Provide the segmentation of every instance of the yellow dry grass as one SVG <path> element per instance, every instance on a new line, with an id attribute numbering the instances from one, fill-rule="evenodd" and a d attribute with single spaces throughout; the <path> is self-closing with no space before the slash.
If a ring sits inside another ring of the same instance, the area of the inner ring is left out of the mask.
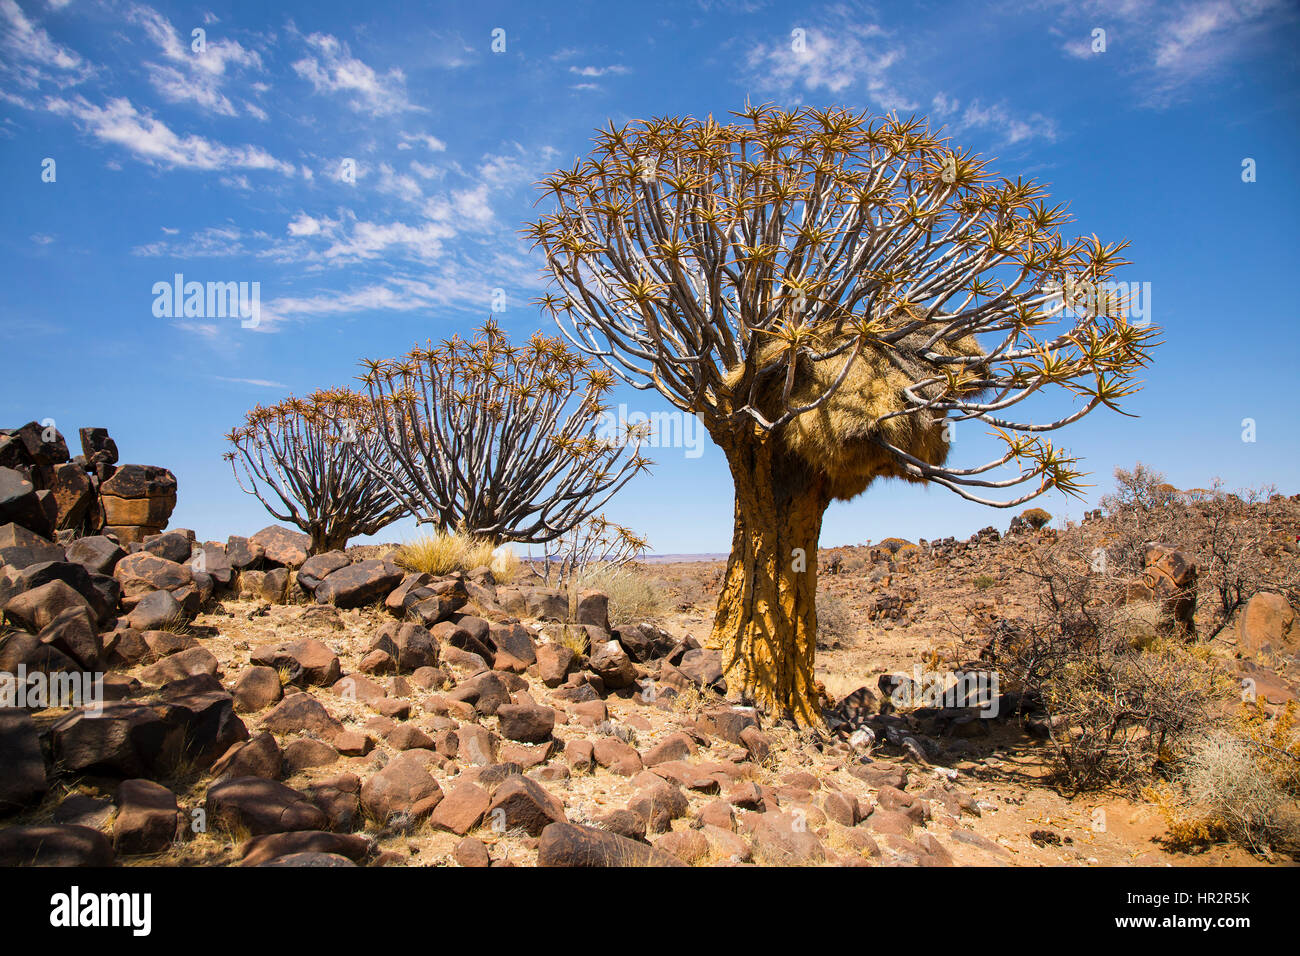
<path id="1" fill-rule="evenodd" d="M 508 582 L 516 575 L 520 561 L 514 552 L 506 548 L 497 548 L 489 539 L 455 532 L 437 531 L 406 542 L 397 549 L 393 556 L 395 563 L 407 570 L 435 575 L 444 575 L 459 571 L 468 571 L 481 567 L 489 567 L 498 583 Z"/>

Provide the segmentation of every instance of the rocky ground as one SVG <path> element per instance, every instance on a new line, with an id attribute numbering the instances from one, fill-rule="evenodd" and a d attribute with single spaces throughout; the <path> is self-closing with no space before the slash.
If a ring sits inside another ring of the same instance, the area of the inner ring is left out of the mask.
<path id="1" fill-rule="evenodd" d="M 707 646 L 720 563 L 650 565 L 641 570 L 667 598 L 651 622 L 611 621 L 605 595 L 587 594 L 573 626 L 559 592 L 531 586 L 527 570 L 499 585 L 487 568 L 441 578 L 403 573 L 377 548 L 307 558 L 300 537 L 269 528 L 251 538 L 198 544 L 184 531 L 151 536 L 128 550 L 102 537 L 80 539 L 56 555 L 16 533 L 5 562 L 28 561 L 12 582 L 6 610 L 19 629 L 0 645 L 0 672 L 24 668 L 69 673 L 101 664 L 109 673 L 103 714 L 67 707 L 6 709 L 1 716 L 0 863 L 419 865 L 1252 865 L 1262 861 L 1227 845 L 1193 855 L 1168 852 L 1156 811 L 1119 794 L 1070 799 L 1049 780 L 1040 743 L 1018 716 L 984 720 L 967 708 L 877 714 L 880 677 L 953 654 L 949 621 L 959 614 L 996 614 L 1027 606 L 1032 594 L 1016 572 L 1037 534 L 989 535 L 924 549 L 839 549 L 821 554 L 824 632 L 817 670 L 832 700 L 851 698 L 837 712 L 838 734 L 809 734 L 766 722 L 721 694 L 719 654 Z M 1266 691 L 1280 700 L 1295 693 L 1295 673 L 1273 662 Z M 76 574 L 73 565 L 117 582 L 120 608 L 95 606 L 105 583 Z"/>

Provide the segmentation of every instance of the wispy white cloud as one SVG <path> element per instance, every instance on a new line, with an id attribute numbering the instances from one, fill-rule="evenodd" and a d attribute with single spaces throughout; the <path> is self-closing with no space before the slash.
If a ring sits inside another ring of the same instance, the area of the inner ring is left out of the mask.
<path id="1" fill-rule="evenodd" d="M 447 148 L 445 142 L 438 138 L 428 134 L 402 132 L 400 136 L 400 141 L 397 147 L 400 151 L 412 149 L 414 144 L 419 144 L 433 152 L 444 152 Z"/>
<path id="2" fill-rule="evenodd" d="M 59 97 L 46 98 L 45 108 L 53 114 L 68 117 L 78 122 L 86 132 L 103 142 L 122 146 L 138 159 L 163 166 L 205 170 L 229 170 L 234 169 L 274 171 L 292 177 L 297 169 L 291 164 L 277 159 L 260 146 L 250 145 L 230 146 L 195 134 L 181 135 L 148 113 L 141 113 L 125 96 L 113 99 L 103 106 L 94 105 L 81 95 L 70 100 Z"/>
<path id="3" fill-rule="evenodd" d="M 623 75 L 630 72 L 628 67 L 621 65 L 611 65 L 606 67 L 588 66 L 581 67 L 575 66 L 569 66 L 569 72 L 584 77 L 600 77 L 608 75 Z"/>
<path id="4" fill-rule="evenodd" d="M 230 72 L 241 69 L 262 71 L 260 54 L 229 38 L 204 39 L 201 50 L 195 50 L 192 43 L 185 42 L 165 16 L 148 6 L 136 5 L 129 10 L 129 18 L 142 27 L 149 38 L 159 49 L 164 62 L 145 62 L 150 84 L 166 100 L 173 103 L 192 102 L 205 110 L 221 115 L 236 117 L 239 111 L 221 89 Z M 266 119 L 265 111 L 255 104 L 244 102 L 245 110 L 259 119 Z"/>
<path id="5" fill-rule="evenodd" d="M 933 97 L 931 104 L 931 117 L 944 125 L 949 133 L 956 134 L 977 129 L 989 134 L 1001 144 L 1012 145 L 1037 139 L 1053 142 L 1057 137 L 1057 127 L 1055 121 L 1039 112 L 1018 115 L 1003 101 L 986 105 L 978 99 L 972 101 L 963 108 L 959 100 L 941 91 Z"/>
<path id="6" fill-rule="evenodd" d="M 245 231 L 234 225 L 224 225 L 201 229 L 183 241 L 171 240 L 159 240 L 136 247 L 131 251 L 135 255 L 145 257 L 160 257 L 165 256 L 185 259 L 234 257 L 247 254 L 250 250 L 244 241 L 264 238 L 264 234 L 256 232 L 245 235 Z M 163 229 L 166 235 L 176 235 L 176 230 Z"/>
<path id="7" fill-rule="evenodd" d="M 303 296 L 281 296 L 262 304 L 259 332 L 276 332 L 287 322 L 298 322 L 374 312 L 390 312 L 403 313 L 444 308 L 489 307 L 493 290 L 482 274 L 470 269 L 448 265 L 440 275 L 430 279 L 419 279 L 397 276 L 349 290 L 326 290 Z"/>
<path id="8" fill-rule="evenodd" d="M 1063 32 L 1070 36 L 1061 46 L 1066 55 L 1082 59 L 1102 55 L 1116 58 L 1133 77 L 1144 105 L 1162 107 L 1186 97 L 1192 89 L 1221 75 L 1226 68 L 1247 58 L 1253 49 L 1277 35 L 1281 26 L 1296 20 L 1300 10 L 1283 0 L 1195 0 L 1175 4 L 1160 0 L 1089 0 L 1081 4 L 1056 0 L 1062 11 Z M 1106 31 L 1107 51 L 1103 54 L 1093 53 L 1091 32 L 1096 28 Z"/>
<path id="9" fill-rule="evenodd" d="M 842 10 L 835 10 L 829 22 L 795 27 L 789 36 L 752 47 L 746 59 L 747 79 L 753 84 L 786 92 L 828 93 L 863 92 L 878 108 L 913 110 L 916 106 L 897 89 L 889 71 L 903 60 L 903 47 L 890 43 L 888 34 L 878 25 L 864 22 Z"/>
<path id="10" fill-rule="evenodd" d="M 211 375 L 212 379 L 229 383 L 249 385 L 259 387 L 281 389 L 288 389 L 287 385 L 283 383 L 269 380 L 252 378 L 229 377 L 216 375 Z"/>
<path id="11" fill-rule="evenodd" d="M 45 83 L 64 88 L 83 82 L 94 71 L 90 64 L 72 49 L 53 40 L 44 28 L 35 24 L 13 0 L 0 0 L 0 77 L 4 78 L 4 84 L 27 90 L 36 90 Z M 32 108 L 32 103 L 16 93 L 8 92 L 4 98 L 15 105 Z"/>
<path id="12" fill-rule="evenodd" d="M 347 44 L 329 34 L 313 33 L 304 39 L 313 53 L 291 64 L 293 69 L 300 77 L 309 81 L 318 93 L 340 94 L 347 98 L 351 109 L 379 115 L 388 115 L 414 109 L 407 96 L 403 71 L 395 67 L 383 74 L 352 55 Z"/>

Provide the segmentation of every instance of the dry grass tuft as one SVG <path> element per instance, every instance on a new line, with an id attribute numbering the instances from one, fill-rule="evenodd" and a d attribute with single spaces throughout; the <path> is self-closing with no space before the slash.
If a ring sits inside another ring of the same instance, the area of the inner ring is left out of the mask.
<path id="1" fill-rule="evenodd" d="M 661 619 L 668 609 L 668 603 L 664 592 L 658 581 L 650 577 L 640 568 L 598 566 L 584 574 L 580 582 L 580 588 L 592 588 L 603 592 L 609 597 L 609 617 L 612 625 L 629 624 L 645 621 L 652 622 Z"/>
<path id="2" fill-rule="evenodd" d="M 444 575 L 459 571 L 465 572 L 481 567 L 490 567 L 496 580 L 502 582 L 510 580 L 517 573 L 519 562 L 513 552 L 505 548 L 498 549 L 489 539 L 453 532 L 438 531 L 405 543 L 394 552 L 393 560 L 398 566 L 410 571 L 435 575 Z"/>

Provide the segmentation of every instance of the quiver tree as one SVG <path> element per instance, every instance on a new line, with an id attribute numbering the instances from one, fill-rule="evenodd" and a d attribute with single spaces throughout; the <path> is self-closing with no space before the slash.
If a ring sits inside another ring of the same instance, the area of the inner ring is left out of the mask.
<path id="1" fill-rule="evenodd" d="M 225 454 L 241 490 L 256 497 L 277 520 L 290 522 L 310 536 L 311 554 L 343 548 L 352 536 L 374 534 L 401 516 L 405 510 L 382 483 L 375 480 L 363 465 L 367 447 L 376 439 L 367 404 L 358 393 L 345 389 L 319 390 L 302 399 L 293 396 L 269 407 L 257 406 L 247 414 L 244 425 L 226 434 L 234 449 Z"/>
<path id="2" fill-rule="evenodd" d="M 560 338 L 537 333 L 523 346 L 513 346 L 490 319 L 470 342 L 455 336 L 436 347 L 417 348 L 399 361 L 368 361 L 364 380 L 375 414 L 377 443 L 369 447 L 368 468 L 420 522 L 501 542 L 544 543 L 558 538 L 593 513 L 649 462 L 638 454 L 641 433 L 621 443 L 599 436 L 607 406 L 602 402 L 614 378 L 588 358 L 567 348 Z"/>
<path id="3" fill-rule="evenodd" d="M 853 498 L 880 476 L 941 485 L 971 500 L 1007 508 L 1053 488 L 1077 492 L 1076 462 L 1043 436 L 1130 392 L 1153 331 L 1127 325 L 1118 298 L 1103 293 L 1126 245 L 1063 239 L 1056 229 L 1069 218 L 1036 183 L 993 178 L 974 154 L 955 151 L 917 120 L 872 119 L 839 109 L 786 111 L 748 107 L 734 124 L 671 118 L 600 130 L 591 157 L 543 182 L 556 208 L 531 226 L 557 289 L 541 300 L 570 341 L 633 387 L 658 389 L 679 409 L 697 414 L 728 461 L 735 484 L 735 532 L 714 626 L 731 686 L 767 710 L 808 725 L 818 719 L 814 690 L 816 550 L 823 513 L 831 500 Z M 947 464 L 953 428 L 964 421 L 984 421 L 1002 447 L 990 462 L 963 468 Z M 1074 404 L 1036 423 L 1014 407 L 1054 385 Z"/>

